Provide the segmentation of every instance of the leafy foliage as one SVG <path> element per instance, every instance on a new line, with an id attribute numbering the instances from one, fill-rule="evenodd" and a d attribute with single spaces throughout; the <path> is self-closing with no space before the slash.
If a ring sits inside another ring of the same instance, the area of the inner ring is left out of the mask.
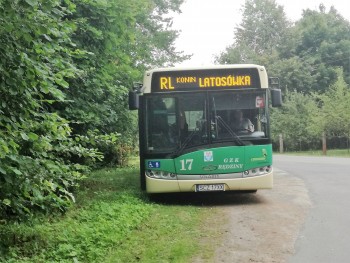
<path id="1" fill-rule="evenodd" d="M 283 107 L 280 109 L 272 109 L 271 114 L 271 125 L 273 140 L 277 142 L 281 133 L 283 135 L 284 145 L 287 150 L 298 150 L 313 149 L 313 147 L 317 147 L 317 143 L 314 143 L 321 137 L 308 130 L 312 122 L 311 120 L 317 109 L 315 102 L 311 96 L 295 91 L 286 93 L 284 97 Z"/>
<path id="2" fill-rule="evenodd" d="M 337 81 L 328 88 L 324 94 L 314 94 L 315 100 L 318 104 L 317 113 L 312 116 L 313 124 L 311 127 L 317 135 L 323 132 L 331 136 L 349 136 L 350 132 L 350 87 L 346 83 L 343 76 L 343 72 L 339 67 L 336 71 L 337 77 Z"/>
<path id="3" fill-rule="evenodd" d="M 72 62 L 73 56 L 84 54 L 79 49 L 75 49 L 69 36 L 74 29 L 74 25 L 61 19 L 74 10 L 55 1 L 46 1 L 42 3 L 35 1 L 2 1 L 0 8 L 1 12 L 0 27 L 0 52 L 2 59 L 0 65 L 0 94 L 1 98 L 0 111 L 0 217 L 7 215 L 17 215 L 22 216 L 30 214 L 37 209 L 44 211 L 55 209 L 64 210 L 74 199 L 71 189 L 82 176 L 81 172 L 85 170 L 82 166 L 69 162 L 69 156 L 76 156 L 98 158 L 96 151 L 83 148 L 71 138 L 71 129 L 66 121 L 49 109 L 53 103 L 61 103 L 65 98 L 63 90 L 68 87 L 67 79 L 72 78 L 79 72 Z"/>
<path id="4" fill-rule="evenodd" d="M 60 114 L 70 121 L 74 133 L 83 136 L 100 136 L 106 140 L 102 144 L 95 145 L 92 140 L 85 140 L 85 146 L 90 147 L 97 147 L 104 155 L 104 165 L 110 165 L 121 164 L 125 162 L 125 158 L 135 146 L 137 139 L 137 117 L 134 112 L 128 111 L 127 99 L 128 91 L 132 86 L 133 81 L 140 80 L 146 65 L 163 65 L 167 61 L 174 63 L 185 58 L 174 51 L 173 43 L 177 34 L 169 28 L 170 19 L 163 16 L 171 10 L 177 11 L 182 1 L 141 1 L 137 0 L 127 1 L 122 0 L 104 1 L 87 0 L 83 1 L 75 1 L 77 11 L 68 17 L 77 27 L 72 38 L 79 48 L 90 52 L 89 56 L 81 58 L 74 58 L 74 62 L 82 72 L 78 77 L 69 81 L 70 87 L 65 92 L 69 101 L 64 107 L 58 108 Z M 116 134 L 120 134 L 117 140 L 113 139 Z"/>
<path id="5" fill-rule="evenodd" d="M 294 91 L 286 93 L 283 109 L 273 109 L 271 114 L 272 118 L 272 133 L 275 141 L 278 141 L 279 134 L 282 133 L 286 144 L 289 150 L 302 150 L 319 148 L 319 142 L 323 132 L 330 136 L 345 137 L 350 135 L 350 110 L 349 106 L 350 92 L 350 87 L 346 83 L 343 77 L 343 73 L 341 69 L 336 70 L 338 78 L 336 82 L 323 94 L 314 93 L 310 95 Z"/>
<path id="6" fill-rule="evenodd" d="M 341 66 L 344 70 L 344 79 L 349 85 L 350 81 L 349 63 L 350 37 L 350 22 L 344 19 L 332 6 L 328 13 L 321 4 L 319 11 L 306 9 L 301 19 L 294 24 L 289 23 L 282 8 L 275 1 L 265 0 L 251 0 L 244 3 L 242 23 L 235 30 L 236 40 L 216 59 L 220 63 L 253 63 L 266 65 L 270 75 L 280 77 L 282 91 L 293 90 L 310 94 L 314 92 L 322 93 L 337 79 L 336 68 Z"/>
<path id="7" fill-rule="evenodd" d="M 305 10 L 301 19 L 294 24 L 289 23 L 281 6 L 277 5 L 276 1 L 264 0 L 248 0 L 243 7 L 243 18 L 241 23 L 235 30 L 235 41 L 216 60 L 220 63 L 253 63 L 265 65 L 270 75 L 279 77 L 284 97 L 284 107 L 280 109 L 273 109 L 271 116 L 273 138 L 276 142 L 280 133 L 284 134 L 285 143 L 290 150 L 303 150 L 318 147 L 322 131 L 331 136 L 349 136 L 349 105 L 345 102 L 349 100 L 350 68 L 350 22 L 344 19 L 332 6 L 327 13 L 325 7 L 321 4 L 318 10 Z"/>
<path id="8" fill-rule="evenodd" d="M 304 90 L 298 89 L 301 91 L 316 91 L 322 93 L 337 79 L 336 68 L 341 67 L 347 70 L 349 66 L 350 46 L 350 22 L 346 20 L 332 7 L 327 14 L 322 4 L 319 11 L 315 11 L 307 10 L 303 13 L 303 17 L 296 23 L 292 36 L 295 44 L 291 52 L 300 58 L 300 59 L 310 71 L 313 81 L 310 86 L 304 84 Z M 350 72 L 346 70 L 345 80 L 350 84 Z"/>
<path id="9" fill-rule="evenodd" d="M 0 218 L 7 218 L 11 215 L 18 217 L 31 215 L 37 210 L 48 212 L 54 210 L 65 211 L 68 205 L 74 201 L 73 191 L 89 166 L 93 167 L 96 160 L 101 161 L 103 156 L 105 165 L 123 165 L 129 153 L 135 148 L 137 131 L 136 116 L 127 110 L 126 101 L 128 90 L 134 80 L 139 80 L 146 66 L 163 64 L 180 61 L 186 57 L 174 51 L 173 42 L 178 34 L 170 28 L 171 19 L 165 16 L 170 10 L 177 11 L 182 1 L 148 0 L 137 1 L 71 0 L 20 0 L 13 1 L 5 0 L 0 2 L 0 149 Z"/>

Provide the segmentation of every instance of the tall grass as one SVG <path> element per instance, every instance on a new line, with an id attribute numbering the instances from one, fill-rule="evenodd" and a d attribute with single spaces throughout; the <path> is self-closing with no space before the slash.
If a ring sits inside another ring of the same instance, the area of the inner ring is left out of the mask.
<path id="1" fill-rule="evenodd" d="M 350 150 L 348 149 L 330 149 L 326 151 L 326 156 L 333 157 L 350 157 Z M 320 151 L 304 151 L 288 152 L 283 153 L 285 154 L 298 155 L 317 156 L 324 156 L 322 150 L 318 150 Z M 278 154 L 277 151 L 276 154 Z"/>
<path id="2" fill-rule="evenodd" d="M 154 203 L 143 193 L 139 191 L 139 182 L 138 171 L 135 167 L 119 169 L 105 169 L 92 173 L 90 177 L 83 182 L 76 198 L 77 202 L 65 215 L 45 216 L 21 223 L 3 223 L 0 227 L 0 262 L 108 262 L 188 262 L 192 256 L 199 252 L 203 236 L 200 232 L 201 226 L 212 214 L 210 209 L 198 206 Z M 207 235 L 211 235 L 209 230 Z"/>

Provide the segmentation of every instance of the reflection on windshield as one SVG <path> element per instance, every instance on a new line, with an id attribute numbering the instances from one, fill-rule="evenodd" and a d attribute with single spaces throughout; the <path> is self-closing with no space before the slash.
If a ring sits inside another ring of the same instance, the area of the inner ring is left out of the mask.
<path id="1" fill-rule="evenodd" d="M 246 93 L 242 94 L 234 93 L 218 93 L 216 94 L 212 94 L 211 101 L 211 115 L 212 120 L 215 124 L 212 133 L 215 134 L 213 141 L 225 140 L 234 138 L 234 139 L 240 141 L 247 139 L 262 138 L 266 136 L 267 132 L 267 124 L 265 110 L 265 97 L 263 94 L 255 93 Z M 261 121 L 265 119 L 265 122 Z"/>
<path id="2" fill-rule="evenodd" d="M 184 148 L 201 144 L 206 143 L 208 139 L 206 125 L 206 103 L 205 94 L 192 94 L 190 95 L 179 95 L 168 97 L 150 97 L 147 101 L 147 115 L 146 119 L 147 127 L 147 145 L 148 151 L 159 152 L 170 152 Z"/>
<path id="3" fill-rule="evenodd" d="M 179 153 L 184 149 L 214 142 L 231 141 L 238 145 L 244 145 L 248 141 L 255 138 L 264 138 L 266 135 L 267 120 L 265 112 L 265 96 L 262 92 L 258 93 L 247 93 L 241 94 L 230 92 L 197 93 L 177 94 L 165 96 L 149 96 L 146 101 L 146 127 L 147 151 L 154 152 Z"/>

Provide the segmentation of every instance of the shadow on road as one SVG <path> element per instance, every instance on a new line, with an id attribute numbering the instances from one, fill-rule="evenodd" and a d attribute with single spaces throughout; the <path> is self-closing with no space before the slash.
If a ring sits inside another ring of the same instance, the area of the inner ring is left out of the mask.
<path id="1" fill-rule="evenodd" d="M 266 203 L 265 202 L 264 198 L 260 195 L 256 193 L 236 192 L 215 192 L 210 193 L 182 193 L 160 194 L 155 194 L 149 195 L 150 201 L 155 203 L 167 205 L 180 205 L 207 206 L 246 205 L 253 205 L 262 203 Z"/>

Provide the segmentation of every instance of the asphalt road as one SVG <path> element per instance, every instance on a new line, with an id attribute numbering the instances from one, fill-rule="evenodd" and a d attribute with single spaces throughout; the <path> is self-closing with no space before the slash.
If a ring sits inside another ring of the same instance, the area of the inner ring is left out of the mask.
<path id="1" fill-rule="evenodd" d="M 256 194 L 226 193 L 206 193 L 200 194 L 196 193 L 169 195 L 167 199 L 162 196 L 161 201 L 171 205 L 194 205 L 213 208 L 219 211 L 216 219 L 212 219 L 206 226 L 214 229 L 220 235 L 216 238 L 202 236 L 202 242 L 215 248 L 214 257 L 208 260 L 202 255 L 197 256 L 191 261 L 195 263 L 212 262 L 218 263 L 247 262 L 272 263 L 345 263 L 350 262 L 350 158 L 314 157 L 282 155 L 274 155 L 274 189 L 261 189 Z"/>
<path id="2" fill-rule="evenodd" d="M 295 251 L 294 255 L 290 257 L 289 262 L 304 263 L 323 262 L 328 263 L 333 262 L 337 263 L 350 262 L 350 158 L 318 157 L 293 156 L 281 155 L 274 155 L 274 167 L 286 172 L 291 175 L 301 179 L 304 183 L 311 201 L 311 207 L 306 217 L 305 222 L 298 235 L 295 245 Z"/>

